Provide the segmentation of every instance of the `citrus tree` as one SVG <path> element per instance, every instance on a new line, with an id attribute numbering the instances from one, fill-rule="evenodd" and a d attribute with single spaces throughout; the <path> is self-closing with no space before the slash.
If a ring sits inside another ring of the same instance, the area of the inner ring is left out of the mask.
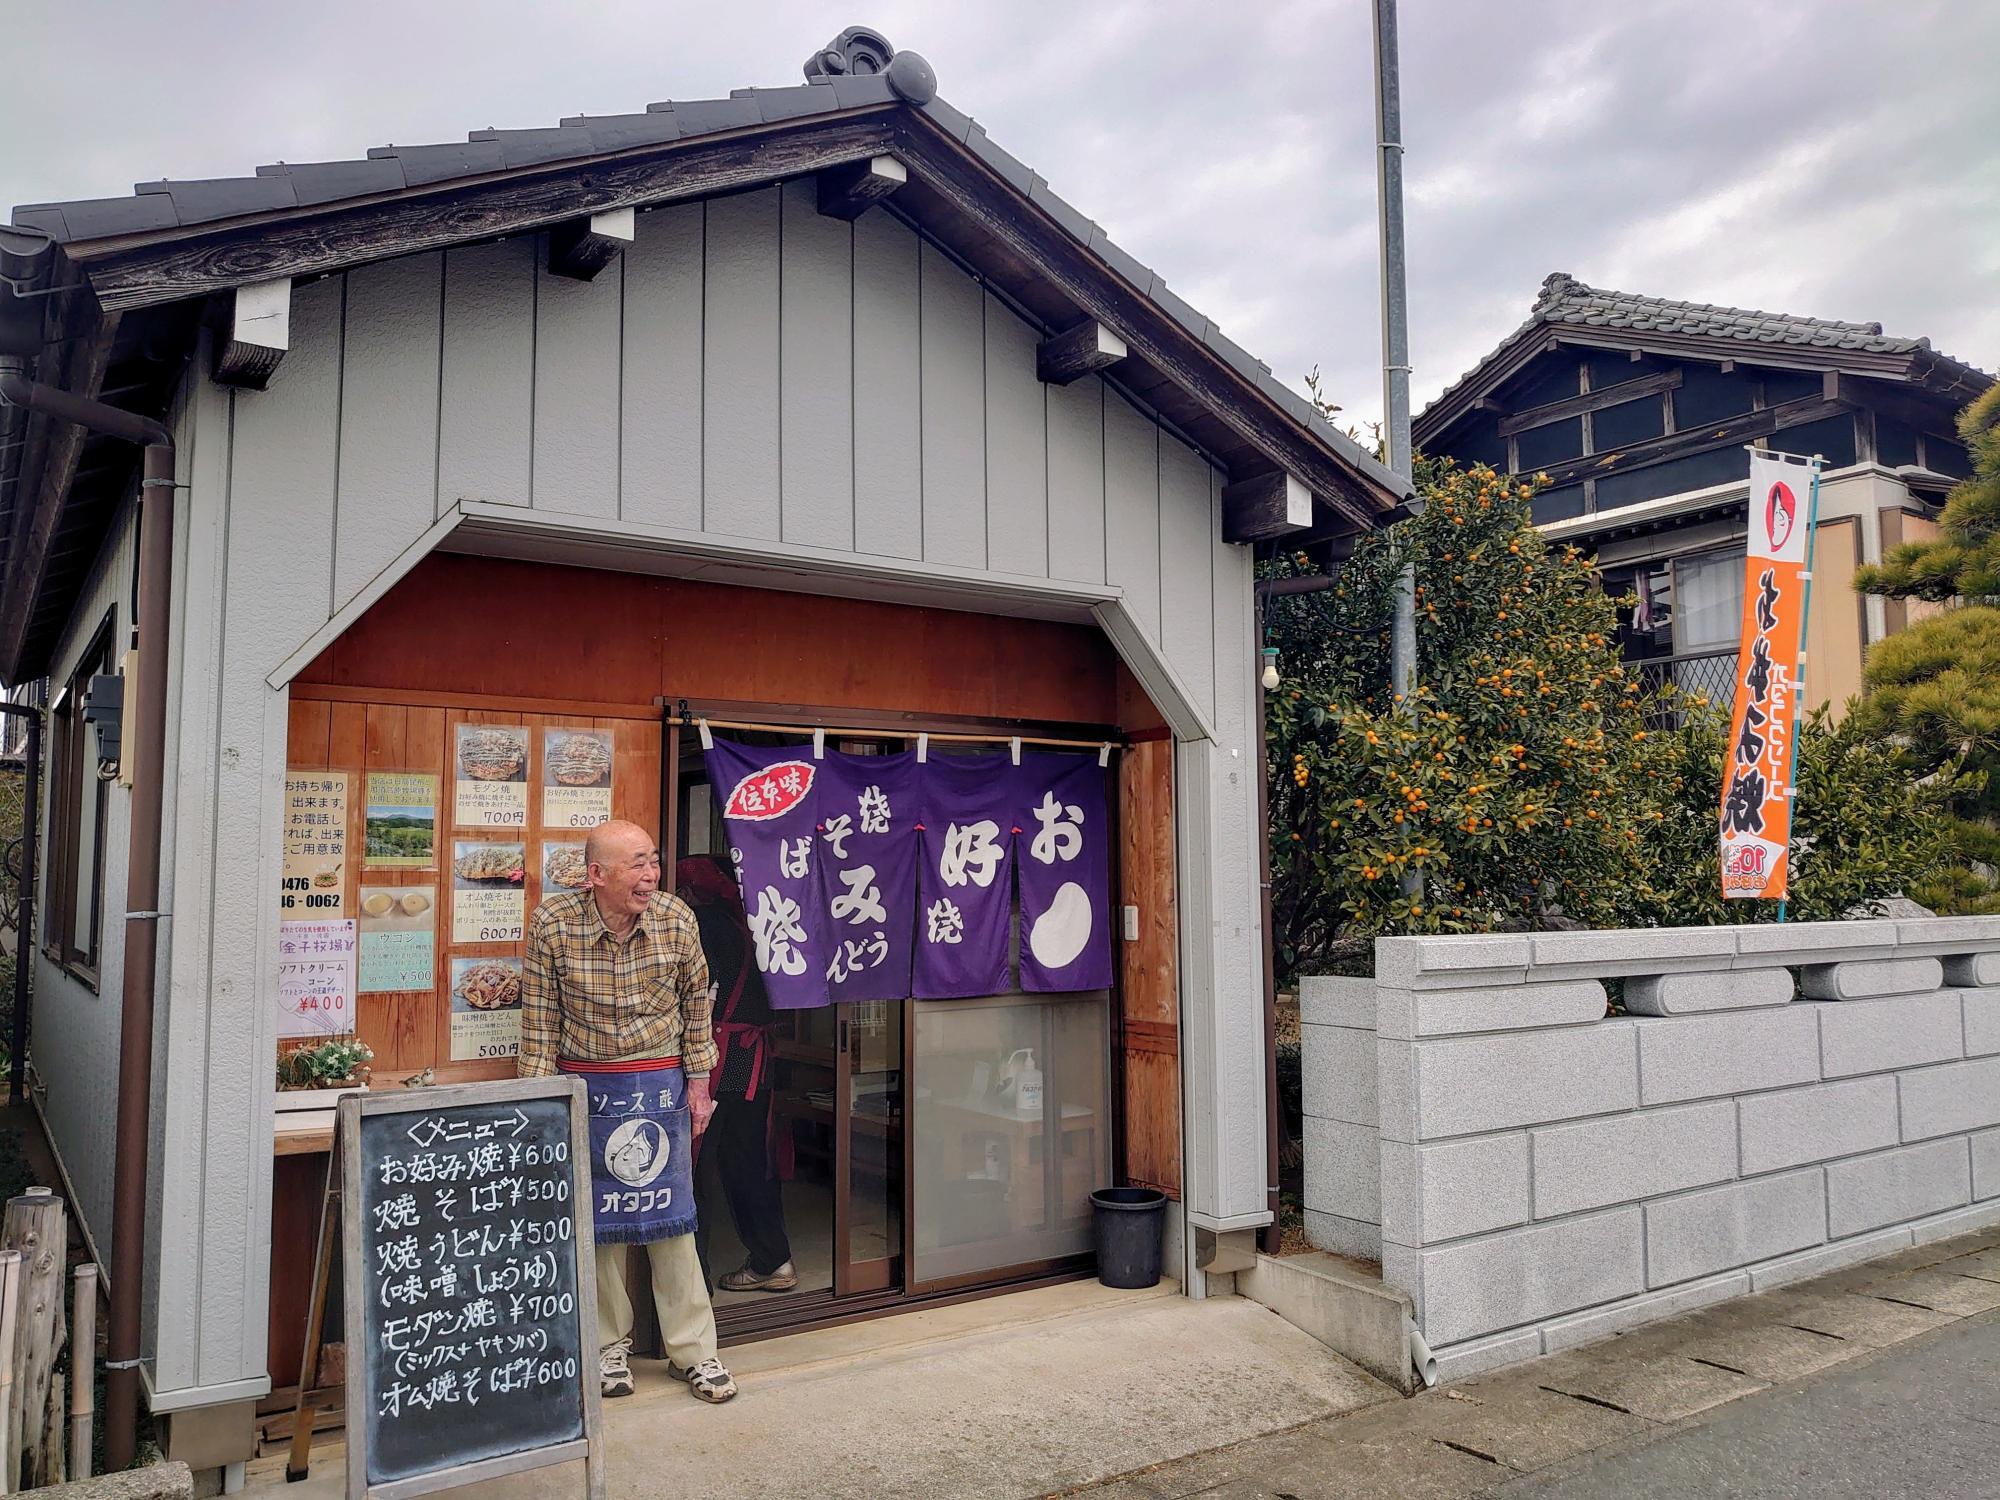
<path id="1" fill-rule="evenodd" d="M 1722 900 L 1718 889 L 1717 810 L 1727 728 L 1726 707 L 1650 689 L 1619 659 L 1615 600 L 1605 595 L 1590 558 L 1535 531 L 1528 509 L 1537 481 L 1424 461 L 1416 474 L 1425 514 L 1363 540 L 1330 589 L 1269 597 L 1265 623 L 1285 680 L 1267 699 L 1274 938 L 1281 975 L 1367 966 L 1368 939 L 1381 934 L 1700 924 L 1774 920 L 1775 903 Z M 1910 752 L 1815 715 L 1799 735 L 1792 917 L 1853 915 L 1934 875 L 1947 844 L 1940 807 L 1962 784 L 1957 761 L 1940 760 L 1925 783 Z M 1415 567 L 1419 685 L 1408 705 L 1393 700 L 1388 644 L 1396 573 L 1406 557 Z M 1270 561 L 1264 575 L 1273 580 L 1312 572 L 1303 555 Z"/>
<path id="2" fill-rule="evenodd" d="M 1290 973 L 1338 960 L 1344 946 L 1380 933 L 1515 930 L 1563 923 L 1602 927 L 1647 919 L 1658 910 L 1659 889 L 1636 855 L 1648 826 L 1664 820 L 1656 739 L 1670 715 L 1619 661 L 1613 604 L 1576 548 L 1553 546 L 1528 522 L 1533 486 L 1480 467 L 1425 463 L 1417 479 L 1429 502 L 1423 515 L 1363 540 L 1331 590 L 1271 597 L 1266 622 L 1286 680 L 1268 699 L 1275 924 L 1280 968 Z M 1416 565 L 1419 686 L 1408 706 L 1394 702 L 1389 679 L 1389 630 L 1395 575 L 1405 557 Z M 1280 558 L 1268 571 L 1275 577 L 1308 571 L 1303 558 Z"/>

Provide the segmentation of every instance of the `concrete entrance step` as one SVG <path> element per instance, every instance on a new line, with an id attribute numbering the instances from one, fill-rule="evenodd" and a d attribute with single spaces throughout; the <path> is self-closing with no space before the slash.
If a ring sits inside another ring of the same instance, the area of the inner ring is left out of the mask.
<path id="1" fill-rule="evenodd" d="M 1079 1282 L 726 1350 L 742 1394 L 719 1409 L 698 1404 L 653 1361 L 634 1360 L 637 1395 L 605 1404 L 608 1492 L 612 1500 L 699 1495 L 868 1500 L 942 1496 L 1012 1500 L 1047 1495 L 1391 1399 L 1395 1392 L 1254 1302 L 1238 1296 L 1191 1302 L 1164 1286 L 1149 1293 L 1117 1293 Z M 308 1481 L 284 1488 L 282 1458 L 258 1460 L 248 1474 L 251 1487 L 283 1487 L 285 1500 L 331 1500 L 343 1493 L 343 1451 L 337 1444 L 316 1448 Z M 481 1500 L 521 1500 L 558 1493 L 573 1481 L 568 1473 L 545 1469 L 462 1491 Z"/>
<path id="2" fill-rule="evenodd" d="M 1409 1355 L 1407 1331 L 1414 1312 L 1412 1300 L 1402 1291 L 1387 1288 L 1372 1264 L 1320 1252 L 1280 1257 L 1259 1254 L 1255 1266 L 1236 1275 L 1237 1292 L 1267 1307 L 1338 1354 L 1407 1395 L 1415 1389 L 1416 1379 Z"/>

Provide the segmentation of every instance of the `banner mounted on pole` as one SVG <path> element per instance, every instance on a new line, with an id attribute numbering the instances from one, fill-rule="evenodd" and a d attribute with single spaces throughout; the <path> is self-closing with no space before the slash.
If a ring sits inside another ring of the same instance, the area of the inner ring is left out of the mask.
<path id="1" fill-rule="evenodd" d="M 1787 897 L 1792 773 L 1802 695 L 1804 630 L 1810 591 L 1810 545 L 1816 510 L 1818 465 L 1755 452 L 1751 454 L 1743 623 L 1738 655 L 1736 688 L 1719 810 L 1722 891 L 1726 898 L 1783 900 Z"/>

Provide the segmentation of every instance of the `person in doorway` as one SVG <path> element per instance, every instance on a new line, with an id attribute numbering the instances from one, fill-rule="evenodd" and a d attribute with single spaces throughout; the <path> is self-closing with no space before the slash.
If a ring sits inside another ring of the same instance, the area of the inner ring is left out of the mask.
<path id="1" fill-rule="evenodd" d="M 754 963 L 752 941 L 738 887 L 721 860 L 705 854 L 682 859 L 676 867 L 676 888 L 696 917 L 716 996 L 714 1022 L 719 1060 L 710 1084 L 716 1107 L 705 1137 L 706 1148 L 716 1154 L 716 1165 L 732 1220 L 747 1253 L 744 1265 L 719 1277 L 718 1286 L 731 1292 L 791 1292 L 799 1286 L 785 1224 L 781 1187 L 770 1168 L 771 1030 L 775 1020 L 760 973 Z"/>
<path id="2" fill-rule="evenodd" d="M 730 1400 L 737 1388 L 717 1354 L 716 1323 L 693 1236 L 692 1148 L 713 1110 L 708 1078 L 718 1058 L 712 1034 L 713 994 L 694 916 L 686 904 L 660 887 L 661 859 L 652 836 L 634 823 L 612 819 L 592 830 L 586 842 L 587 889 L 550 896 L 529 923 L 524 963 L 518 1072 L 523 1076 L 581 1075 L 589 1098 L 601 1388 L 605 1396 L 627 1396 L 635 1389 L 629 1363 L 635 1314 L 623 1273 L 627 1244 L 645 1244 L 655 1305 L 670 1372 L 707 1403 Z"/>

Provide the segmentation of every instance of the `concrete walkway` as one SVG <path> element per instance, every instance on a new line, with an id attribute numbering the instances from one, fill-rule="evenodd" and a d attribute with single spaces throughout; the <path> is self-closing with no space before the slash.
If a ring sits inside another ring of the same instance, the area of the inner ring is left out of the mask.
<path id="1" fill-rule="evenodd" d="M 1076 1283 L 748 1345 L 725 1352 L 742 1393 L 720 1409 L 701 1406 L 650 1362 L 634 1360 L 638 1394 L 605 1405 L 609 1496 L 868 1497 L 988 1497 L 1021 1500 L 1396 1398 L 1394 1393 L 1258 1304 L 1232 1297 L 1192 1303 L 1167 1286 L 1140 1294 Z M 287 1487 L 280 1456 L 252 1464 L 248 1486 L 281 1488 L 285 1500 L 331 1500 L 344 1492 L 342 1449 L 337 1441 L 315 1447 L 309 1480 Z M 573 1482 L 567 1470 L 547 1469 L 458 1492 L 486 1500 L 559 1494 Z"/>
<path id="2" fill-rule="evenodd" d="M 1734 1401 L 1768 1392 L 1778 1405 L 1805 1383 L 1848 1377 L 1865 1389 L 1861 1366 L 1903 1348 L 1910 1361 L 1949 1357 L 1912 1345 L 2000 1310 L 2000 1228 L 1915 1248 L 1861 1266 L 1755 1296 L 1395 1403 L 1385 1404 L 1066 1492 L 1090 1500 L 1180 1500 L 1190 1496 L 1295 1500 L 1454 1500 L 1458 1497 L 1529 1493 L 1571 1496 L 1662 1494 L 1791 1495 L 1793 1490 L 1745 1488 L 1719 1478 L 1709 1487 L 1652 1489 L 1673 1475 L 1663 1443 L 1652 1465 L 1610 1457 L 1723 1417 Z M 2000 1494 L 2000 1479 L 1989 1468 L 1978 1480 L 1989 1487 L 1961 1493 Z M 1969 1418 L 1992 1428 L 1990 1387 L 1977 1397 L 1985 1414 Z M 1602 1471 L 1610 1487 L 1596 1488 L 1587 1476 Z M 1988 1344 L 1966 1366 L 1990 1356 Z"/>

